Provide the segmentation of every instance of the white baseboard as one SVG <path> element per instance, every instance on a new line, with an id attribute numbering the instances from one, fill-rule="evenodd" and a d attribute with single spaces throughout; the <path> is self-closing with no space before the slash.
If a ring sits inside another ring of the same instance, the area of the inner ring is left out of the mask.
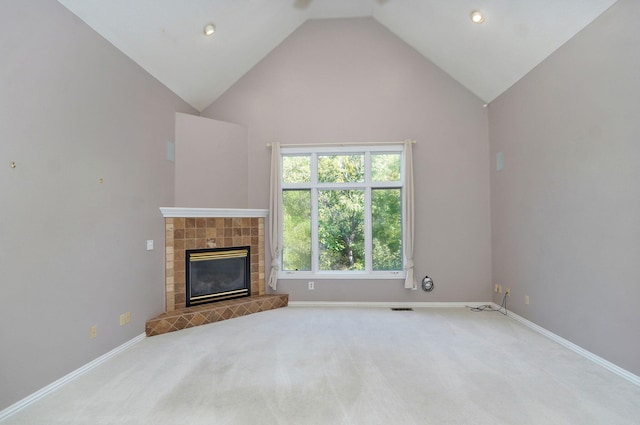
<path id="1" fill-rule="evenodd" d="M 535 331 L 556 342 L 572 351 L 631 382 L 639 386 L 640 386 L 640 377 L 604 359 L 563 338 L 532 322 L 510 311 L 509 310 L 508 316 Z"/>
<path id="2" fill-rule="evenodd" d="M 10 406 L 0 412 L 0 422 L 35 402 L 69 382 L 86 373 L 116 355 L 145 339 L 146 335 L 143 333 L 85 365 Z M 456 308 L 470 306 L 490 305 L 497 309 L 501 306 L 491 302 L 470 302 L 466 303 L 456 302 L 342 302 L 320 301 L 289 301 L 289 307 L 361 307 L 365 308 L 378 307 L 384 308 L 401 307 L 409 307 Z M 640 377 L 596 355 L 565 339 L 510 311 L 507 316 L 589 360 L 633 383 L 640 386 Z"/>
<path id="3" fill-rule="evenodd" d="M 640 377 L 594 354 L 571 342 L 512 312 L 509 310 L 507 316 L 515 320 L 570 350 L 608 370 L 618 375 L 632 383 L 640 386 Z M 417 308 L 426 307 L 465 307 L 470 306 L 474 307 L 482 305 L 489 305 L 496 309 L 501 308 L 498 304 L 491 302 L 470 302 L 466 303 L 454 302 L 341 302 L 319 301 L 289 301 L 289 307 L 362 307 L 366 308 L 375 307 L 389 308 L 396 307 L 413 307 Z"/>
<path id="4" fill-rule="evenodd" d="M 39 400 L 48 394 L 93 369 L 106 361 L 112 357 L 122 352 L 146 338 L 144 333 L 137 336 L 96 359 L 39 390 L 27 397 L 13 404 L 0 412 L 0 422 L 4 421 L 5 419 Z"/>
<path id="5" fill-rule="evenodd" d="M 421 308 L 425 307 L 438 308 L 457 308 L 469 306 L 477 307 L 475 306 L 490 304 L 487 302 L 411 302 L 348 302 L 336 301 L 289 301 L 288 306 L 293 307 L 353 307 L 370 308 L 374 307 L 385 308 L 393 308 L 397 307 L 410 308 Z"/>

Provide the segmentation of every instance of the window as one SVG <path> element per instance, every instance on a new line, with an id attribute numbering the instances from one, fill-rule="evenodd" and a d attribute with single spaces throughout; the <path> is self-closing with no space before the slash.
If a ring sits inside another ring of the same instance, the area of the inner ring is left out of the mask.
<path id="1" fill-rule="evenodd" d="M 378 146 L 281 148 L 282 226 L 281 239 L 282 252 L 279 278 L 331 277 L 350 278 L 402 278 L 406 274 L 403 270 L 402 199 L 404 186 L 403 146 L 399 145 Z"/>

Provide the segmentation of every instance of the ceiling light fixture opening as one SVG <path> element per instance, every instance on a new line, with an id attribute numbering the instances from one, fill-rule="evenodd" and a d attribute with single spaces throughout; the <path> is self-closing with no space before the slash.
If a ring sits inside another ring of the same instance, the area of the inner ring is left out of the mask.
<path id="1" fill-rule="evenodd" d="M 215 32 L 215 28 L 214 24 L 210 23 L 205 26 L 203 31 L 206 36 L 210 36 L 214 34 Z"/>
<path id="2" fill-rule="evenodd" d="M 483 23 L 485 21 L 485 17 L 483 13 L 479 11 L 473 11 L 471 14 L 471 21 L 477 24 Z"/>

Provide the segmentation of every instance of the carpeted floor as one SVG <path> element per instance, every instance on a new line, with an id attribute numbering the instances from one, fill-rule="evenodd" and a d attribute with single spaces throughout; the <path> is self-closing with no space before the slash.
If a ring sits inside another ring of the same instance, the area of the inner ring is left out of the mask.
<path id="1" fill-rule="evenodd" d="M 1 425 L 34 424 L 137 424 L 170 425 L 279 424 L 494 424 L 640 424 L 640 388 L 506 317 L 494 312 L 475 313 L 463 308 L 426 308 L 397 312 L 382 308 L 304 308 L 288 307 L 169 334 L 148 338 L 8 419 Z"/>

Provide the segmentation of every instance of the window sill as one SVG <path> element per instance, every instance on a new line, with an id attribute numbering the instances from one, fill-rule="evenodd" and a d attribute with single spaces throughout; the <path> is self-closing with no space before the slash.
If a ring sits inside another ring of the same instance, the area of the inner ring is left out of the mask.
<path id="1" fill-rule="evenodd" d="M 406 278 L 406 271 L 397 271 L 395 272 L 375 272 L 371 273 L 361 272 L 350 272 L 346 273 L 342 272 L 321 272 L 317 273 L 307 272 L 278 272 L 278 279 L 287 280 L 307 280 L 311 279 L 318 280 L 395 280 L 393 279 L 402 280 Z"/>

